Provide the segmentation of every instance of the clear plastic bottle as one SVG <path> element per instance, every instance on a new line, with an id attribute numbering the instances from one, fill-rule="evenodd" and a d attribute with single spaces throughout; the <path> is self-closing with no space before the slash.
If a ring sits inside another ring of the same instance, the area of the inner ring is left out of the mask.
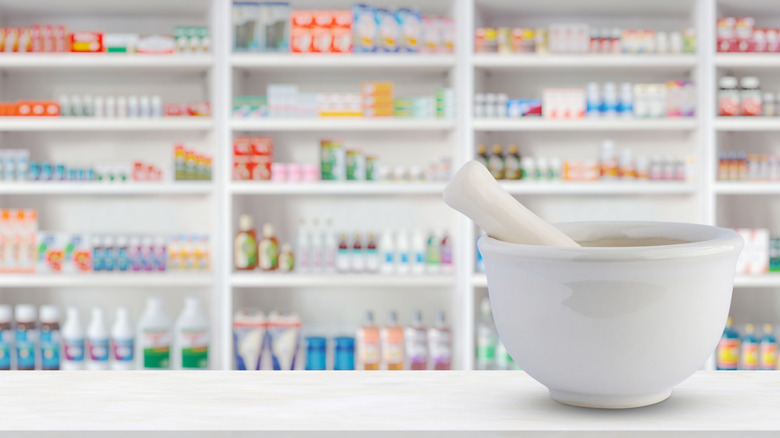
<path id="1" fill-rule="evenodd" d="M 252 217 L 248 215 L 241 215 L 239 218 L 239 230 L 236 235 L 234 241 L 234 266 L 236 270 L 251 270 L 256 269 L 258 263 L 257 258 L 257 251 L 258 249 L 256 233 L 253 227 Z"/>
<path id="2" fill-rule="evenodd" d="M 296 242 L 296 254 L 297 256 L 296 271 L 299 272 L 305 273 L 310 271 L 310 248 L 311 242 L 310 231 L 306 225 L 306 223 L 303 219 L 299 221 Z"/>
<path id="3" fill-rule="evenodd" d="M 452 273 L 454 269 L 453 264 L 453 247 L 452 243 L 451 238 L 446 230 L 443 230 L 442 237 L 440 247 L 440 260 L 441 272 L 447 274 Z"/>
<path id="4" fill-rule="evenodd" d="M 405 341 L 405 355 L 407 364 L 406 367 L 411 370 L 426 370 L 428 367 L 428 349 L 427 330 L 423 325 L 421 311 L 418 310 L 413 313 L 411 324 L 406 328 L 404 337 Z"/>
<path id="5" fill-rule="evenodd" d="M 278 240 L 275 236 L 273 224 L 267 223 L 263 225 L 262 232 L 262 237 L 258 244 L 258 265 L 261 270 L 266 271 L 274 271 L 278 270 L 279 264 L 279 245 Z"/>
<path id="6" fill-rule="evenodd" d="M 87 369 L 92 370 L 107 370 L 109 367 L 109 355 L 110 351 L 109 342 L 109 338 L 110 334 L 101 308 L 97 307 L 93 307 L 91 313 L 91 318 L 87 330 L 87 341 L 88 353 Z"/>
<path id="7" fill-rule="evenodd" d="M 417 275 L 426 273 L 426 240 L 424 234 L 420 229 L 416 229 L 413 234 L 412 241 L 412 254 L 411 261 L 412 259 L 411 272 Z"/>
<path id="8" fill-rule="evenodd" d="M 399 325 L 396 311 L 390 311 L 387 325 L 381 329 L 380 334 L 382 342 L 382 348 L 383 362 L 387 370 L 402 370 L 404 367 L 404 329 Z"/>
<path id="9" fill-rule="evenodd" d="M 740 369 L 745 370 L 754 370 L 758 369 L 758 340 L 755 335 L 755 326 L 749 323 L 745 325 L 744 331 L 745 333 L 741 340 L 740 351 Z"/>
<path id="10" fill-rule="evenodd" d="M 368 311 L 363 324 L 358 330 L 356 338 L 357 343 L 358 369 L 367 370 L 379 370 L 381 358 L 380 339 L 379 328 L 375 325 L 373 312 Z"/>
<path id="11" fill-rule="evenodd" d="M 336 258 L 336 268 L 337 272 L 342 273 L 346 273 L 350 271 L 351 257 L 351 250 L 346 233 L 342 233 L 340 236 Z"/>
<path id="12" fill-rule="evenodd" d="M 489 370 L 495 368 L 496 352 L 496 347 L 498 339 L 492 315 L 490 303 L 488 298 L 483 298 L 480 308 L 480 318 L 476 332 L 476 359 L 475 364 L 477 370 Z"/>
<path id="13" fill-rule="evenodd" d="M 320 273 L 324 271 L 325 264 L 325 234 L 333 232 L 331 229 L 320 227 L 319 219 L 315 218 L 312 222 L 311 235 L 310 260 L 310 270 L 314 273 Z M 334 254 L 338 245 L 336 244 L 334 248 Z M 335 270 L 335 256 L 334 258 L 334 272 Z M 333 238 L 335 241 L 335 234 Z"/>
<path id="14" fill-rule="evenodd" d="M 366 266 L 365 253 L 363 247 L 362 238 L 361 234 L 357 233 L 354 236 L 352 243 L 351 260 L 351 271 L 357 273 L 361 273 L 365 272 Z"/>
<path id="15" fill-rule="evenodd" d="M 117 307 L 115 321 L 111 330 L 111 369 L 116 370 L 131 370 L 135 368 L 134 354 L 135 352 L 135 333 L 126 307 Z"/>
<path id="16" fill-rule="evenodd" d="M 85 366 L 86 347 L 85 340 L 85 332 L 80 319 L 80 315 L 78 309 L 74 307 L 68 307 L 66 315 L 66 319 L 61 332 L 63 344 L 63 355 L 61 367 L 64 370 L 82 370 Z"/>
<path id="17" fill-rule="evenodd" d="M 774 329 L 772 324 L 763 324 L 763 335 L 760 341 L 759 348 L 759 369 L 764 370 L 774 370 L 777 368 L 778 360 L 778 351 L 777 340 L 774 335 Z"/>
<path id="18" fill-rule="evenodd" d="M 436 315 L 434 326 L 430 327 L 428 332 L 429 352 L 431 367 L 435 370 L 451 370 L 452 349 L 451 345 L 452 339 L 450 328 L 446 326 L 444 313 L 440 311 Z"/>
<path id="19" fill-rule="evenodd" d="M 378 249 L 378 245 L 376 239 L 376 235 L 370 232 L 366 246 L 365 253 L 366 267 L 366 271 L 370 273 L 376 273 L 380 271 L 381 261 Z"/>
<path id="20" fill-rule="evenodd" d="M 334 228 L 332 219 L 328 218 L 325 222 L 325 226 L 321 232 L 322 235 L 320 239 L 322 243 L 321 250 L 321 268 L 323 272 L 330 273 L 335 272 L 336 268 L 336 257 L 338 244 Z"/>

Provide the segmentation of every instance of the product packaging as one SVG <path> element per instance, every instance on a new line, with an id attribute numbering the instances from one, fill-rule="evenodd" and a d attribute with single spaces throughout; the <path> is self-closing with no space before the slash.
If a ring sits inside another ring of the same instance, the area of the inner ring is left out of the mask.
<path id="1" fill-rule="evenodd" d="M 272 311 L 268 318 L 268 339 L 272 357 L 274 370 L 291 370 L 295 369 L 295 362 L 299 348 L 300 336 L 301 320 L 299 316 L 293 312 Z"/>
<path id="2" fill-rule="evenodd" d="M 258 36 L 261 28 L 260 19 L 260 3 L 253 1 L 244 2 L 234 1 L 232 11 L 233 37 L 233 47 L 234 51 L 260 51 L 260 41 Z"/>
<path id="3" fill-rule="evenodd" d="M 261 367 L 262 354 L 265 348 L 267 326 L 266 319 L 262 311 L 258 309 L 250 308 L 241 310 L 234 315 L 233 322 L 233 335 L 234 353 L 236 361 L 236 368 L 239 370 L 259 370 Z"/>
<path id="4" fill-rule="evenodd" d="M 84 53 L 96 53 L 103 52 L 103 32 L 96 32 L 78 31 L 71 34 L 71 52 Z"/>
<path id="5" fill-rule="evenodd" d="M 353 23 L 352 27 L 353 39 L 353 51 L 356 53 L 368 53 L 377 51 L 378 43 L 378 25 L 376 16 L 376 12 L 373 6 L 361 4 L 357 4 L 352 7 Z"/>
<path id="6" fill-rule="evenodd" d="M 258 39 L 260 51 L 267 52 L 289 52 L 290 30 L 290 6 L 288 2 L 266 2 L 259 4 Z"/>

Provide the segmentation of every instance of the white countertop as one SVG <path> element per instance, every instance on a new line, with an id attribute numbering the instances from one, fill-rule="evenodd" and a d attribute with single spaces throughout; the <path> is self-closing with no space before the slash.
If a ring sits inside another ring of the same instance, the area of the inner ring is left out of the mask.
<path id="1" fill-rule="evenodd" d="M 374 430 L 593 431 L 780 430 L 780 372 L 699 372 L 676 388 L 671 398 L 657 405 L 643 408 L 615 411 L 579 408 L 562 405 L 550 399 L 545 388 L 521 371 L 465 372 L 337 372 L 137 371 L 25 372 L 0 372 L 0 430 Z"/>

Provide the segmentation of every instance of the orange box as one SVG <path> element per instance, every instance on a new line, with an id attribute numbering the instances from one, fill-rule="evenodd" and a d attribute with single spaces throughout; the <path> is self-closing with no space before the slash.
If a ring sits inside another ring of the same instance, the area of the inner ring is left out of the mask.
<path id="1" fill-rule="evenodd" d="M 42 51 L 47 53 L 54 52 L 55 48 L 54 33 L 53 26 L 50 25 L 40 26 Z"/>
<path id="2" fill-rule="evenodd" d="M 361 85 L 361 92 L 364 96 L 371 95 L 393 95 L 393 82 L 368 81 L 370 82 L 363 82 Z"/>
<path id="3" fill-rule="evenodd" d="M 16 115 L 21 116 L 48 117 L 60 115 L 60 109 L 59 102 L 48 100 L 21 100 L 16 102 L 15 107 L 15 111 Z"/>
<path id="4" fill-rule="evenodd" d="M 30 28 L 31 42 L 31 51 L 36 53 L 40 52 L 44 52 L 42 30 L 46 26 L 39 25 L 35 25 Z"/>
<path id="5" fill-rule="evenodd" d="M 331 51 L 334 53 L 352 53 L 352 34 L 351 27 L 347 28 L 336 26 L 331 29 L 332 37 L 332 46 Z"/>
<path id="6" fill-rule="evenodd" d="M 52 37 L 54 45 L 53 50 L 55 52 L 61 53 L 62 52 L 70 52 L 72 48 L 71 45 L 71 37 L 64 26 L 52 26 Z"/>
<path id="7" fill-rule="evenodd" d="M 315 26 L 311 29 L 312 41 L 312 53 L 331 53 L 333 41 L 332 31 L 330 27 Z"/>
<path id="8" fill-rule="evenodd" d="M 16 52 L 17 48 L 19 33 L 19 29 L 12 27 L 6 27 L 3 37 L 3 52 Z"/>
<path id="9" fill-rule="evenodd" d="M 313 39 L 312 35 L 313 15 L 313 11 L 307 10 L 293 10 L 291 16 L 291 44 L 293 53 L 310 53 L 312 50 L 312 43 Z"/>
<path id="10" fill-rule="evenodd" d="M 386 117 L 394 115 L 394 108 L 382 109 L 378 109 L 364 108 L 363 113 L 363 117 Z"/>
<path id="11" fill-rule="evenodd" d="M 329 28 L 333 25 L 334 21 L 334 15 L 332 10 L 312 10 L 313 16 L 313 25 L 316 26 Z"/>

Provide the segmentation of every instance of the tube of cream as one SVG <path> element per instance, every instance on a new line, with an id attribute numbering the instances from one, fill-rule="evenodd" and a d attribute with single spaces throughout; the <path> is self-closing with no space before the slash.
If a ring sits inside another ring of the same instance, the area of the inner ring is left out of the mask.
<path id="1" fill-rule="evenodd" d="M 261 309 L 251 308 L 241 310 L 234 315 L 233 324 L 233 328 L 234 350 L 236 362 L 236 368 L 239 370 L 259 370 L 261 365 L 262 352 L 264 351 L 267 327 L 266 319 Z"/>
<path id="2" fill-rule="evenodd" d="M 293 312 L 286 312 L 274 311 L 269 315 L 268 330 L 274 370 L 294 370 L 296 356 L 299 348 L 301 321 L 299 316 Z"/>

